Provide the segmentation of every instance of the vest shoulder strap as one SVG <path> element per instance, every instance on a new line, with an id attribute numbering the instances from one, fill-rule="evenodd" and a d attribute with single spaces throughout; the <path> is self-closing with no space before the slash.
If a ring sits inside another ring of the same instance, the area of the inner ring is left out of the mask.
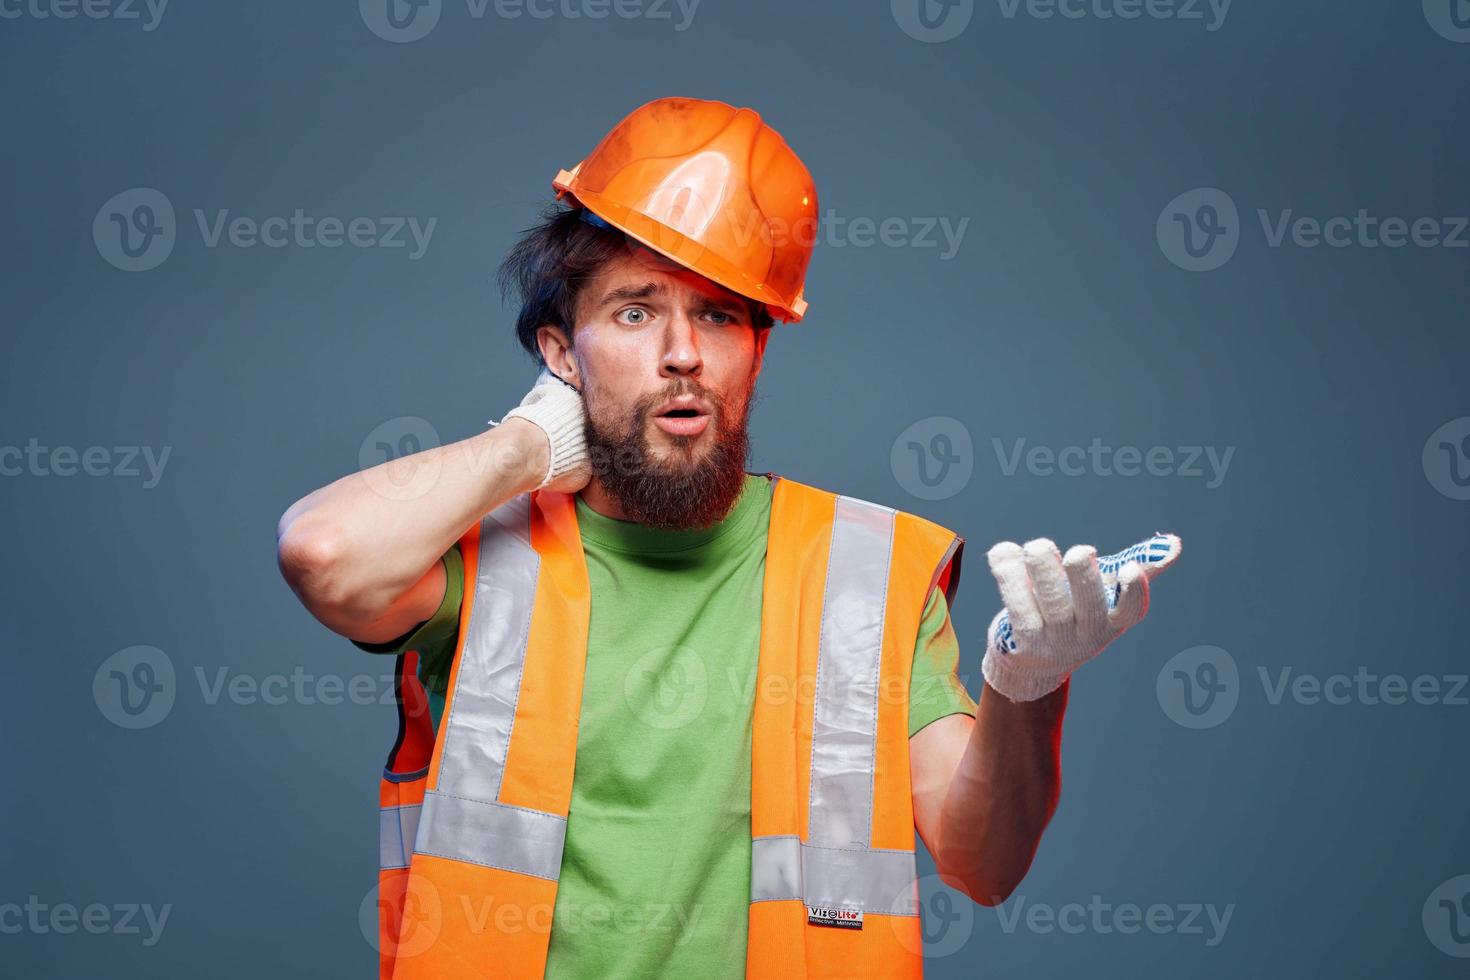
<path id="1" fill-rule="evenodd" d="M 788 509 L 799 514 L 825 510 L 840 515 L 839 504 L 845 505 L 849 513 L 887 515 L 893 518 L 895 558 L 903 558 L 906 554 L 919 564 L 931 563 L 932 572 L 924 596 L 937 585 L 943 591 L 947 604 L 952 607 L 957 596 L 965 538 L 948 528 L 924 517 L 888 506 L 848 495 L 843 495 L 794 480 L 774 472 L 766 472 L 775 484 L 772 495 L 781 495 Z M 930 561 L 929 556 L 938 549 L 937 560 Z"/>

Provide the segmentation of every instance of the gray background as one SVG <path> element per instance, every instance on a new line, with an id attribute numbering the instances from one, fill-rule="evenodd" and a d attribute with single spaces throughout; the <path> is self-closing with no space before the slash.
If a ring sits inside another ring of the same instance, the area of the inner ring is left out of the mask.
<path id="1" fill-rule="evenodd" d="M 948 918 L 929 880 L 930 976 L 1460 976 L 1467 966 L 1434 891 L 1470 871 L 1464 752 L 1467 706 L 1273 701 L 1257 670 L 1444 677 L 1466 672 L 1466 503 L 1432 432 L 1466 416 L 1470 248 L 1270 245 L 1257 215 L 1466 216 L 1470 47 L 1430 28 L 1449 5 L 1238 1 L 1215 31 L 1206 19 L 1007 16 L 996 0 L 947 11 L 964 29 L 941 43 L 906 34 L 903 5 L 703 1 L 682 31 L 683 16 L 511 18 L 446 0 L 437 27 L 412 44 L 384 41 L 351 4 L 172 2 L 160 21 L 19 16 L 0 19 L 4 193 L 0 445 L 170 449 L 160 481 L 14 463 L 0 481 L 6 561 L 0 723 L 12 764 L 0 825 L 0 903 L 171 905 L 163 933 L 0 931 L 0 972 L 10 976 L 365 976 L 375 965 L 357 916 L 374 874 L 376 776 L 392 734 L 391 708 L 290 696 L 283 705 L 208 695 L 198 676 L 377 677 L 389 667 L 314 624 L 276 573 L 274 523 L 293 499 L 375 458 L 374 429 L 396 441 L 421 417 L 444 442 L 470 436 L 517 401 L 534 375 L 493 288 L 493 268 L 549 192 L 548 182 L 634 106 L 661 95 L 691 95 L 758 107 L 814 171 L 825 216 L 969 222 L 958 251 L 825 231 L 808 279 L 809 319 L 773 336 L 754 417 L 751 467 L 913 511 L 952 527 L 971 543 L 955 621 L 972 692 L 996 594 L 983 558 L 991 542 L 1042 535 L 1114 550 L 1159 528 L 1183 536 L 1184 559 L 1155 585 L 1149 620 L 1077 675 L 1063 748 L 1064 798 L 1032 871 L 1010 903 Z M 428 249 L 206 246 L 193 210 L 263 218 L 302 210 L 311 216 L 438 218 Z M 1095 436 L 1110 446 L 1235 448 L 1225 479 L 1004 471 L 994 446 L 1085 447 Z M 125 273 L 108 262 L 92 220 L 113 194 L 157 188 L 176 209 L 176 245 L 155 269 Z M 1177 268 L 1155 223 L 1177 194 L 1218 187 L 1239 207 L 1235 255 L 1211 272 Z M 1222 941 L 1173 929 L 1121 934 L 1091 920 L 1072 933 L 1030 924 L 1025 910 L 1092 901 L 1235 908 Z M 172 710 L 138 731 L 113 724 L 104 660 L 137 644 L 160 649 L 176 675 Z M 1208 729 L 1177 724 L 1170 658 L 1203 644 L 1221 648 L 1238 668 L 1234 713 Z M 971 438 L 945 499 L 926 500 L 895 441 L 915 422 Z"/>

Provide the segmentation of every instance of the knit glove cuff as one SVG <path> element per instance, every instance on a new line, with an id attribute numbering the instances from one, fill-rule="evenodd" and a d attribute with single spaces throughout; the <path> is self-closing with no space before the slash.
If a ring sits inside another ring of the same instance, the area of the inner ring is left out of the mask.
<path id="1" fill-rule="evenodd" d="M 1003 609 L 992 619 L 987 635 L 987 649 L 981 665 L 982 673 L 989 686 L 1013 702 L 1024 702 L 1036 700 L 1056 690 L 1066 681 L 1077 664 L 1087 657 L 1037 658 L 1018 657 L 1004 648 L 1010 643 L 1007 611 Z"/>
<path id="2" fill-rule="evenodd" d="M 535 385 L 518 406 L 507 413 L 499 422 L 491 421 L 490 425 L 502 424 L 510 418 L 518 417 L 534 423 L 546 433 L 550 445 L 548 471 L 536 490 L 545 487 L 577 469 L 586 467 L 589 461 L 584 431 L 585 409 L 581 393 L 544 368 Z"/>

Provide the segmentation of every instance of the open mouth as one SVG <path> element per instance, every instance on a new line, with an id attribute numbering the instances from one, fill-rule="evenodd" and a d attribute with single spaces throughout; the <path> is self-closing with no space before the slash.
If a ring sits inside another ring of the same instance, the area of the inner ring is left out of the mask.
<path id="1" fill-rule="evenodd" d="M 653 417 L 656 426 L 669 435 L 691 437 L 700 435 L 708 426 L 711 417 L 696 408 L 678 408 L 659 413 Z"/>

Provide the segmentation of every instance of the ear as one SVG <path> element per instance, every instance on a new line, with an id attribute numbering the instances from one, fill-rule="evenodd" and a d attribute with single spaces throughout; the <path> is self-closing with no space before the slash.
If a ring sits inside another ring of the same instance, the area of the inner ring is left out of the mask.
<path id="1" fill-rule="evenodd" d="M 752 374 L 753 378 L 757 377 L 763 367 L 765 349 L 772 330 L 771 326 L 756 331 L 755 344 L 755 362 Z"/>
<path id="2" fill-rule="evenodd" d="M 537 328 L 536 338 L 541 355 L 550 371 L 580 391 L 583 387 L 576 361 L 572 354 L 570 338 L 560 326 L 548 323 Z"/>

